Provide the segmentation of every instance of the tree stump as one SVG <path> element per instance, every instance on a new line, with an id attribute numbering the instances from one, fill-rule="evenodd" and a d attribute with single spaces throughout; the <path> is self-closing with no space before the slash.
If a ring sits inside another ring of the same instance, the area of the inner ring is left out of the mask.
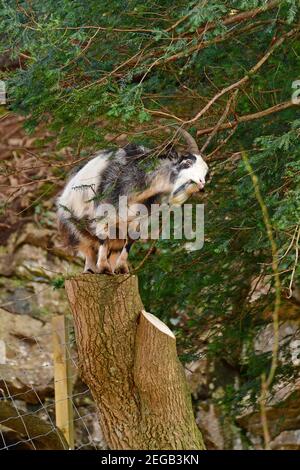
<path id="1" fill-rule="evenodd" d="M 194 419 L 190 394 L 185 378 L 184 370 L 177 356 L 175 336 L 165 324 L 149 313 L 145 312 L 139 294 L 137 277 L 130 275 L 115 276 L 82 274 L 68 279 L 66 283 L 66 290 L 74 318 L 80 370 L 83 379 L 90 389 L 98 409 L 101 428 L 109 449 L 183 450 L 204 449 L 203 441 Z"/>

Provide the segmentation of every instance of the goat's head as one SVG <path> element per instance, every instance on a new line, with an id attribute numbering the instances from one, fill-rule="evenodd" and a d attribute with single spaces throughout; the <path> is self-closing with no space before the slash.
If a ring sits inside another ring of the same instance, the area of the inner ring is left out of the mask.
<path id="1" fill-rule="evenodd" d="M 174 205 L 181 205 L 194 193 L 201 191 L 203 191 L 208 173 L 208 166 L 201 155 L 196 142 L 192 136 L 186 131 L 178 127 L 178 132 L 184 137 L 188 145 L 188 152 L 179 154 L 173 150 L 173 188 L 170 197 L 170 203 Z"/>

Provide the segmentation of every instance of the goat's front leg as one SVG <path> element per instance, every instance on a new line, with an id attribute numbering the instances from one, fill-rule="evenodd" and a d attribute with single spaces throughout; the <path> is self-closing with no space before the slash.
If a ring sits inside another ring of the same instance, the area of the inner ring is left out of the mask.
<path id="1" fill-rule="evenodd" d="M 97 273 L 102 274 L 106 273 L 107 274 L 112 274 L 112 270 L 110 264 L 108 260 L 108 245 L 109 241 L 110 240 L 106 239 L 104 240 L 100 240 L 100 245 L 98 254 L 97 265 Z"/>
<path id="2" fill-rule="evenodd" d="M 134 240 L 130 239 L 128 239 L 125 244 L 116 262 L 116 265 L 114 271 L 115 274 L 125 274 L 129 273 L 129 268 L 127 263 L 128 257 L 129 252 L 131 247 L 134 242 Z"/>
<path id="3" fill-rule="evenodd" d="M 92 274 L 96 272 L 96 250 L 89 239 L 82 237 L 78 246 L 78 250 L 85 258 L 85 264 L 83 273 L 86 274 Z"/>

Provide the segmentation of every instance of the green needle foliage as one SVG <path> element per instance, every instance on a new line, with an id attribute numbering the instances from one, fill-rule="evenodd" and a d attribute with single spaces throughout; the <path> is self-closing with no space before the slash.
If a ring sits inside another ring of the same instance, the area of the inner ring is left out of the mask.
<path id="1" fill-rule="evenodd" d="M 268 1 L 264 0 L 139 1 L 127 0 L 64 0 L 24 1 L 2 0 L 0 15 L 0 52 L 20 61 L 21 67 L 3 73 L 3 78 L 8 81 L 9 109 L 27 116 L 26 126 L 29 131 L 43 123 L 58 137 L 59 145 L 91 150 L 105 147 L 104 135 L 116 130 L 128 134 L 130 140 L 155 146 L 168 138 L 162 127 L 187 121 L 185 128 L 195 135 L 201 148 L 210 134 L 204 130 L 218 123 L 234 90 L 238 90 L 222 123 L 205 150 L 214 175 L 203 200 L 196 202 L 205 202 L 205 244 L 201 251 L 186 251 L 185 240 L 158 241 L 148 257 L 150 244 L 136 244 L 133 249 L 133 261 L 136 267 L 147 256 L 139 271 L 142 296 L 147 308 L 170 324 L 176 332 L 183 360 L 187 361 L 196 356 L 200 344 L 204 342 L 211 357 L 225 361 L 241 373 L 242 385 L 239 394 L 229 387 L 224 403 L 229 406 L 250 389 L 254 393 L 260 386 L 260 375 L 270 367 L 270 353 L 253 355 L 253 339 L 266 318 L 262 313 L 267 307 L 271 312 L 274 295 L 271 250 L 262 214 L 242 158 L 244 150 L 259 181 L 260 192 L 268 209 L 278 250 L 280 278 L 283 296 L 290 293 L 289 286 L 299 284 L 300 270 L 297 260 L 300 202 L 300 106 L 291 104 L 292 94 L 297 91 L 295 81 L 300 79 L 300 6 L 297 0 Z M 254 278 L 268 279 L 269 292 L 254 302 L 249 302 Z M 220 91 L 234 84 L 233 88 L 221 94 L 199 119 L 194 118 Z M 210 329 L 209 340 L 200 340 L 201 334 Z M 284 372 L 278 367 L 277 378 Z"/>

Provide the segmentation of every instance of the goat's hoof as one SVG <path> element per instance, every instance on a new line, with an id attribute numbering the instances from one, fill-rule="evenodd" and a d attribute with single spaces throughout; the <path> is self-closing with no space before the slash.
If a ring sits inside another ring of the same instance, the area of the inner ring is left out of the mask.
<path id="1" fill-rule="evenodd" d="M 118 265 L 115 267 L 114 274 L 127 274 L 129 273 L 129 269 L 127 265 L 119 265 L 118 267 Z"/>
<path id="2" fill-rule="evenodd" d="M 93 270 L 90 268 L 86 269 L 83 271 L 83 274 L 95 274 L 94 270 Z"/>
<path id="3" fill-rule="evenodd" d="M 104 263 L 106 264 L 102 264 L 102 265 L 97 267 L 97 274 L 111 274 L 109 275 L 113 274 L 111 267 L 110 267 L 109 263 Z"/>

